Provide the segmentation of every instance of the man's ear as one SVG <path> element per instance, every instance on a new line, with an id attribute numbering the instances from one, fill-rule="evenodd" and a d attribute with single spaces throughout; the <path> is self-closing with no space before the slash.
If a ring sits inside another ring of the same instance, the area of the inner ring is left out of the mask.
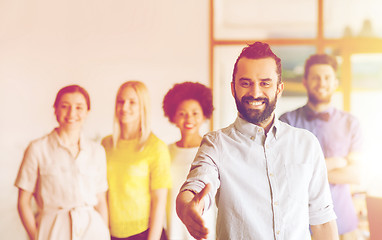
<path id="1" fill-rule="evenodd" d="M 307 81 L 305 77 L 303 77 L 302 82 L 303 86 L 307 89 Z"/>
<path id="2" fill-rule="evenodd" d="M 284 83 L 282 82 L 278 84 L 277 89 L 277 97 L 280 97 L 284 89 Z"/>
<path id="3" fill-rule="evenodd" d="M 231 81 L 231 93 L 234 98 L 235 98 L 235 82 L 233 81 Z"/>

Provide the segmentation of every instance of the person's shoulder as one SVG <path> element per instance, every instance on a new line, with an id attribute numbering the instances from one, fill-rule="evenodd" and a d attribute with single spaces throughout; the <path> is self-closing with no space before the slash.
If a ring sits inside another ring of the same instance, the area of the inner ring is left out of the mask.
<path id="1" fill-rule="evenodd" d="M 351 132 L 359 132 L 361 128 L 361 124 L 359 120 L 356 116 L 351 113 L 340 109 L 334 108 L 332 112 L 334 118 L 331 120 L 338 124 L 340 124 L 346 127 L 347 130 Z"/>
<path id="2" fill-rule="evenodd" d="M 280 125 L 280 131 L 281 131 L 280 135 L 289 137 L 290 136 L 294 136 L 298 139 L 316 139 L 316 137 L 313 133 L 306 129 L 293 126 L 283 121 L 279 121 Z"/>
<path id="3" fill-rule="evenodd" d="M 233 123 L 228 126 L 223 128 L 210 131 L 205 134 L 204 134 L 202 142 L 203 141 L 214 142 L 215 144 L 219 142 L 224 141 L 224 139 L 231 138 L 233 134 L 234 136 L 235 128 Z"/>
<path id="4" fill-rule="evenodd" d="M 353 121 L 357 122 L 359 121 L 357 117 L 351 113 L 337 108 L 333 108 L 333 112 L 334 114 L 346 119 L 347 120 L 353 122 Z"/>
<path id="5" fill-rule="evenodd" d="M 113 146 L 113 140 L 112 135 L 109 135 L 105 137 L 101 140 L 101 145 L 106 149 L 111 149 Z"/>
<path id="6" fill-rule="evenodd" d="M 177 152 L 178 148 L 176 144 L 176 142 L 174 142 L 167 145 L 167 146 L 170 153 L 170 154 L 173 153 Z"/>
<path id="7" fill-rule="evenodd" d="M 102 149 L 103 151 L 103 148 L 100 142 L 94 139 L 88 138 L 83 138 L 87 145 L 93 150 L 95 149 L 96 150 Z"/>
<path id="8" fill-rule="evenodd" d="M 148 137 L 147 141 L 149 142 L 156 143 L 164 143 L 157 135 L 152 132 L 151 132 L 149 136 Z"/>
<path id="9" fill-rule="evenodd" d="M 50 143 L 52 142 L 52 136 L 54 133 L 53 131 L 49 133 L 34 139 L 31 141 L 30 142 L 28 148 L 39 148 L 45 146 Z"/>
<path id="10" fill-rule="evenodd" d="M 289 123 L 300 116 L 303 110 L 303 106 L 301 107 L 300 107 L 296 109 L 289 111 L 286 112 L 282 114 L 279 118 L 280 120 L 284 122 Z"/>
<path id="11" fill-rule="evenodd" d="M 147 145 L 152 147 L 155 148 L 168 148 L 167 144 L 157 136 L 153 133 L 150 133 L 149 137 L 148 138 L 146 143 Z"/>
<path id="12" fill-rule="evenodd" d="M 54 134 L 54 131 L 34 139 L 30 141 L 25 150 L 24 153 L 25 156 L 34 156 L 38 158 L 40 158 L 45 152 L 46 154 L 46 150 L 51 148 L 51 146 L 54 146 L 54 142 L 52 138 L 53 137 L 52 134 Z"/>
<path id="13" fill-rule="evenodd" d="M 228 135 L 232 130 L 232 124 L 228 126 L 220 129 L 214 130 L 208 132 L 203 136 L 206 138 L 210 138 L 214 139 L 219 137 L 223 135 Z"/>

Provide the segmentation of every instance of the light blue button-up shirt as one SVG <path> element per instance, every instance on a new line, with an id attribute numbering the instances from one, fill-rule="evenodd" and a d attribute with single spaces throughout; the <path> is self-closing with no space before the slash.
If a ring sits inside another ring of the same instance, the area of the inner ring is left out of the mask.
<path id="1" fill-rule="evenodd" d="M 321 224 L 336 219 L 334 211 L 328 183 L 325 162 L 319 143 L 314 135 L 305 130 L 292 127 L 276 119 L 267 135 L 261 127 L 250 123 L 238 117 L 235 122 L 228 127 L 205 135 L 191 168 L 188 178 L 181 190 L 189 189 L 198 192 L 208 183 L 212 183 L 212 190 L 205 199 L 207 208 L 215 196 L 218 210 L 216 235 L 218 239 L 268 240 L 272 239 L 299 240 L 310 239 L 309 224 L 314 225 Z"/>

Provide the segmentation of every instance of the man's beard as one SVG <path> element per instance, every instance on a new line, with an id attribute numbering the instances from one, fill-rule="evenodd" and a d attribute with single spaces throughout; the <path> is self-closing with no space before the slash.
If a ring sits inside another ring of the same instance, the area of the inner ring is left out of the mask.
<path id="1" fill-rule="evenodd" d="M 328 95 L 325 97 L 317 96 L 313 93 L 307 92 L 309 102 L 315 105 L 322 104 L 327 104 L 331 102 L 331 99 L 332 95 Z"/>
<path id="2" fill-rule="evenodd" d="M 236 95 L 236 90 L 235 93 L 235 100 L 237 108 L 242 118 L 243 118 L 247 121 L 254 124 L 258 124 L 263 122 L 271 117 L 275 109 L 277 100 L 277 96 L 276 94 L 274 99 L 270 101 L 269 100 L 268 98 L 254 98 L 251 96 L 243 96 L 240 101 L 238 99 Z M 244 102 L 249 101 L 254 101 L 252 100 L 259 101 L 263 101 L 265 105 L 265 110 L 245 108 L 246 103 Z"/>

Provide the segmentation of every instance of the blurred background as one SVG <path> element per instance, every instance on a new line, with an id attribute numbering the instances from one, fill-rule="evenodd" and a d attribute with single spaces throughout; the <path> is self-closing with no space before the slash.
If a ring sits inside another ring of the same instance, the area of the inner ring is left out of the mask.
<path id="1" fill-rule="evenodd" d="M 257 41 L 266 41 L 282 60 L 285 90 L 277 109 L 278 114 L 294 109 L 305 104 L 307 99 L 301 82 L 305 58 L 315 53 L 327 53 L 335 55 L 340 63 L 339 77 L 341 84 L 333 100 L 334 105 L 357 116 L 361 122 L 364 135 L 364 161 L 365 176 L 361 185 L 353 186 L 354 200 L 360 215 L 360 229 L 367 240 L 368 235 L 367 214 L 364 198 L 365 194 L 382 196 L 382 159 L 379 151 L 382 146 L 381 106 L 382 102 L 382 17 L 380 13 L 382 2 L 378 0 L 274 0 L 270 1 L 254 0 L 194 0 L 190 1 L 168 0 L 130 0 L 94 1 L 74 0 L 59 1 L 39 0 L 0 0 L 0 106 L 2 114 L 0 121 L 0 217 L 0 239 L 27 239 L 17 213 L 17 190 L 13 185 L 25 149 L 30 141 L 50 132 L 56 125 L 52 104 L 58 89 L 70 84 L 79 84 L 88 90 L 91 97 L 92 109 L 85 126 L 85 134 L 96 141 L 111 133 L 115 95 L 118 88 L 124 81 L 139 80 L 145 83 L 149 89 L 152 105 L 152 126 L 154 133 L 168 144 L 180 138 L 177 128 L 169 123 L 163 114 L 162 101 L 165 94 L 175 83 L 187 81 L 198 81 L 213 88 L 215 109 L 213 119 L 204 125 L 203 132 L 227 126 L 236 118 L 236 108 L 229 87 L 234 62 L 244 45 Z"/>

